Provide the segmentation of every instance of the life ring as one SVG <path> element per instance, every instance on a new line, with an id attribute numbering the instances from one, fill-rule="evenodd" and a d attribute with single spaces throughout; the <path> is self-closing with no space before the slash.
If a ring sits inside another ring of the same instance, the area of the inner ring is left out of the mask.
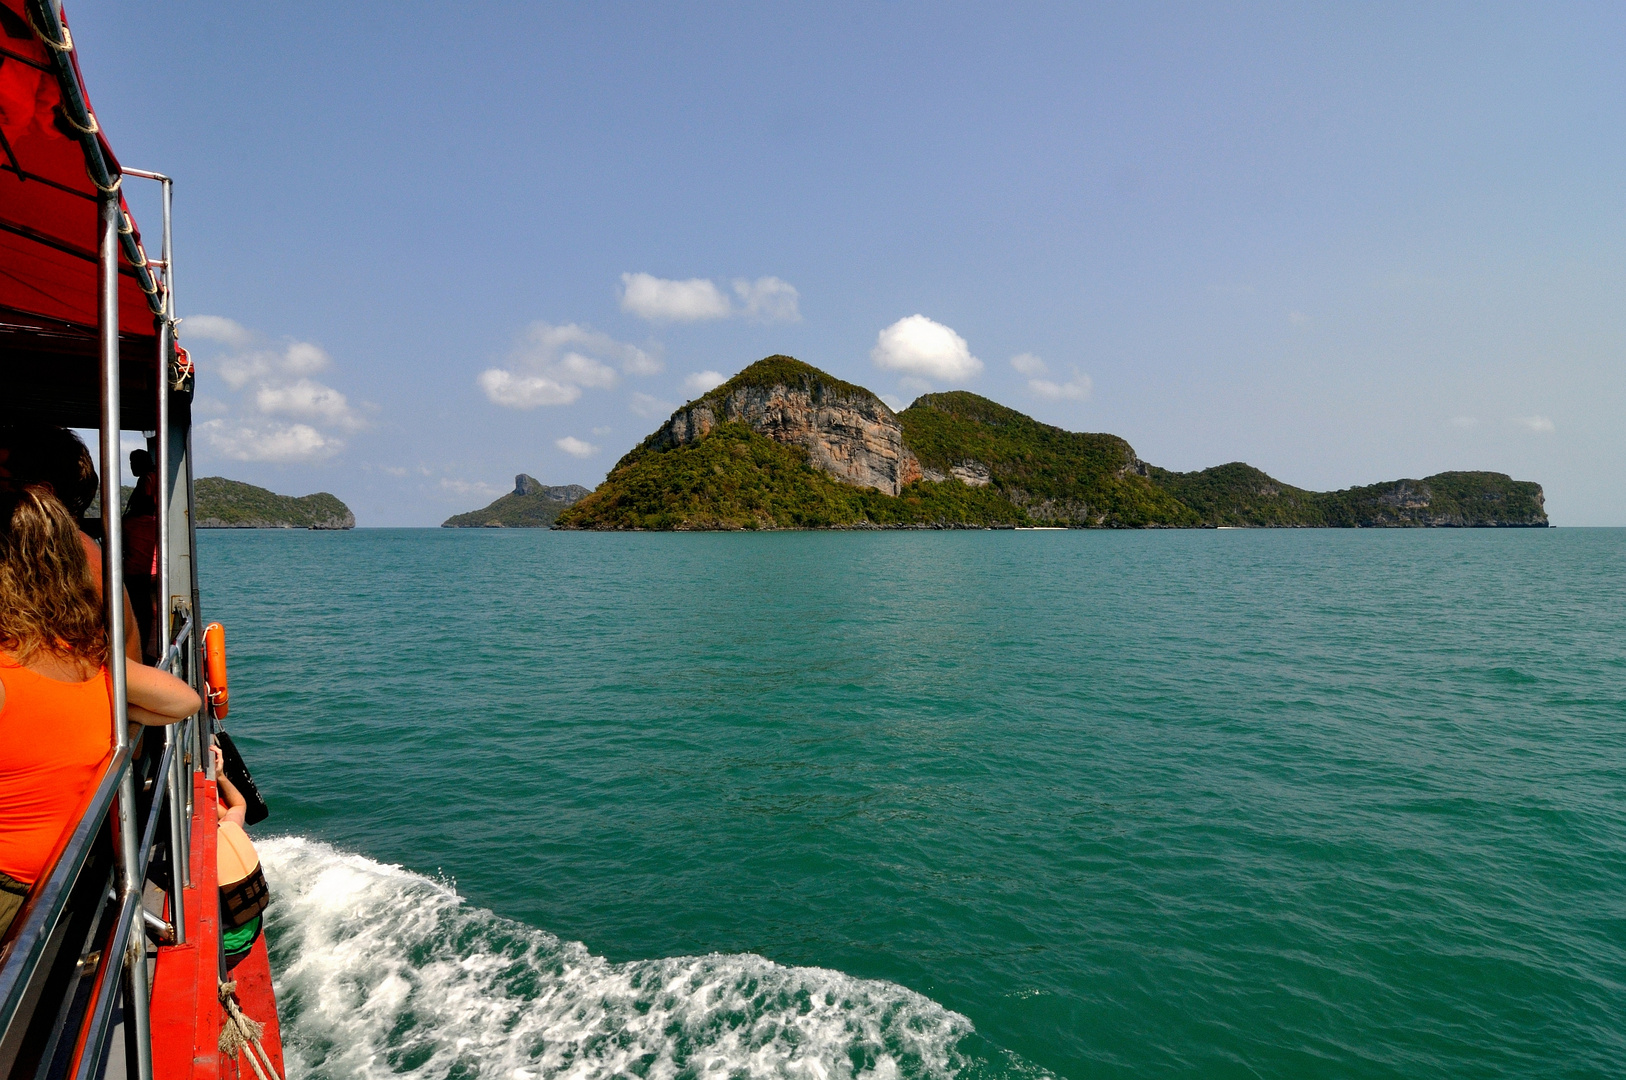
<path id="1" fill-rule="evenodd" d="M 225 630 L 221 623 L 210 623 L 204 633 L 205 668 L 209 703 L 215 717 L 225 717 L 228 712 L 227 668 L 225 650 Z"/>

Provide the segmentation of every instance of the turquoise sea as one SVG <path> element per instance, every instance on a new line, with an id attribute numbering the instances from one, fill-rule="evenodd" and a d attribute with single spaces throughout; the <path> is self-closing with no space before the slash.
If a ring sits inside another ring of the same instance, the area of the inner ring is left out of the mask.
<path id="1" fill-rule="evenodd" d="M 1533 531 L 962 532 L 607 535 L 491 531 L 207 532 L 198 538 L 206 616 L 228 626 L 233 730 L 275 812 L 256 832 L 275 891 L 269 926 L 293 1079 L 315 1077 L 796 1077 L 811 1080 L 1031 1077 L 1618 1077 L 1626 1075 L 1626 529 Z"/>

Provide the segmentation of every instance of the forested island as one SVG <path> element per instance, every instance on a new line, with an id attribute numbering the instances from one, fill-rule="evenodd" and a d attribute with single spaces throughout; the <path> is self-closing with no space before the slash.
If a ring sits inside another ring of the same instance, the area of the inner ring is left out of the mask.
<path id="1" fill-rule="evenodd" d="M 1548 525 L 1541 485 L 1490 472 L 1449 472 L 1329 492 L 1315 492 L 1288 485 L 1240 461 L 1186 474 L 1165 470 L 1140 460 L 1128 442 L 1114 435 L 1068 432 L 964 391 L 924 395 L 897 414 L 871 392 L 784 355 L 757 362 L 678 412 L 618 462 L 598 488 L 561 510 L 554 528 L 612 530 L 1054 526 L 1085 527 L 1543 527 Z M 465 518 L 477 518 L 520 496 L 517 492 Z"/>
<path id="2" fill-rule="evenodd" d="M 562 512 L 589 493 L 588 489 L 579 485 L 547 486 L 527 474 L 516 474 L 514 490 L 502 496 L 483 509 L 453 516 L 441 524 L 445 528 L 550 528 Z"/>
<path id="3" fill-rule="evenodd" d="M 324 492 L 297 497 L 276 494 L 267 489 L 221 477 L 207 477 L 196 480 L 194 490 L 197 528 L 298 528 L 324 530 L 353 529 L 356 524 L 354 513 L 334 495 Z"/>

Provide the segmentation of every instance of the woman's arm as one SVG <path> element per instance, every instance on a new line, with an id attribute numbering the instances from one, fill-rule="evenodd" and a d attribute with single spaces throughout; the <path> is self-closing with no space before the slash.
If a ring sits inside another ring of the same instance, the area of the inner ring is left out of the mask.
<path id="1" fill-rule="evenodd" d="M 193 715 L 202 707 L 201 699 L 187 683 L 165 672 L 138 664 L 127 664 L 126 669 L 126 698 L 130 720 L 148 725 L 169 724 Z"/>

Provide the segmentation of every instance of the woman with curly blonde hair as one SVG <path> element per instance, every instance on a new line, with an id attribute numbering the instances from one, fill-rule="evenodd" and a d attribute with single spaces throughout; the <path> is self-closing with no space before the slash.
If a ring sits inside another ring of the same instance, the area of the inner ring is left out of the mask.
<path id="1" fill-rule="evenodd" d="M 88 792 L 113 746 L 113 716 L 108 643 L 99 596 L 75 520 L 48 487 L 34 486 L 0 493 L 0 939 Z M 166 673 L 133 663 L 126 665 L 128 717 L 133 723 L 165 725 L 196 713 L 202 702 L 188 684 Z"/>

